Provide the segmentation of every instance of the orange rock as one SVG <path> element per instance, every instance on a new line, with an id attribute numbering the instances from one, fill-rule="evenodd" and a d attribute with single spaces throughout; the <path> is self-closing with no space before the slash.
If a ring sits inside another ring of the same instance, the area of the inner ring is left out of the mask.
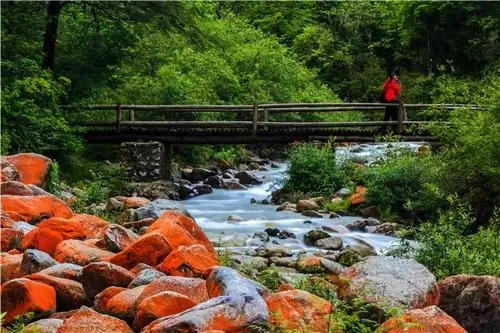
<path id="1" fill-rule="evenodd" d="M 181 211 L 175 210 L 168 210 L 159 219 L 149 226 L 147 233 L 157 232 L 163 235 L 168 241 L 172 247 L 174 249 L 181 245 L 188 246 L 198 243 L 204 245 L 207 250 L 215 255 L 215 252 L 211 242 L 196 222 L 191 218 L 185 215 Z"/>
<path id="2" fill-rule="evenodd" d="M 170 253 L 172 248 L 165 238 L 161 234 L 155 233 L 151 233 L 143 236 L 134 243 L 109 259 L 109 262 L 123 267 L 130 270 L 140 263 L 144 263 L 150 265 L 156 265 Z"/>
<path id="3" fill-rule="evenodd" d="M 103 261 L 109 258 L 114 255 L 114 253 L 97 248 L 88 246 L 83 242 L 78 240 L 65 240 L 60 243 L 57 247 L 54 254 L 54 258 L 59 262 L 64 263 L 70 263 L 79 265 L 84 266 L 92 262 Z"/>
<path id="4" fill-rule="evenodd" d="M 122 320 L 105 315 L 100 314 L 89 308 L 83 307 L 65 321 L 63 325 L 58 329 L 57 333 L 80 333 L 84 332 L 91 333 L 133 333 L 129 326 Z"/>
<path id="5" fill-rule="evenodd" d="M 136 314 L 136 310 L 138 305 L 137 300 L 142 293 L 146 286 L 141 286 L 131 289 L 127 289 L 117 294 L 109 299 L 106 306 L 108 314 L 112 315 L 121 319 L 129 320 L 133 320 Z"/>
<path id="6" fill-rule="evenodd" d="M 125 199 L 124 203 L 124 207 L 125 209 L 132 208 L 139 208 L 146 205 L 151 202 L 149 199 L 141 197 L 129 197 Z"/>
<path id="7" fill-rule="evenodd" d="M 36 317 L 44 317 L 56 311 L 56 293 L 53 287 L 24 278 L 19 278 L 7 282 L 2 285 L 0 289 L 2 309 L 2 312 L 7 312 L 3 320 L 7 324 L 12 322 L 17 315 L 22 315 L 30 312 L 34 312 Z"/>
<path id="8" fill-rule="evenodd" d="M 156 280 L 148 284 L 138 299 L 137 298 L 138 304 L 146 298 L 164 291 L 172 291 L 186 296 L 198 303 L 206 301 L 209 299 L 205 280 L 196 278 L 188 278 L 182 277 L 168 276 Z"/>
<path id="9" fill-rule="evenodd" d="M 282 284 L 278 287 L 277 292 L 285 291 L 289 290 L 293 290 L 295 289 L 293 285 L 289 283 L 280 283 Z"/>
<path id="10" fill-rule="evenodd" d="M 214 255 L 210 252 L 201 244 L 196 244 L 188 247 L 184 246 L 180 246 L 171 252 L 157 267 L 157 269 L 169 275 L 189 277 L 200 277 L 204 271 L 210 267 L 219 265 Z"/>
<path id="11" fill-rule="evenodd" d="M 86 214 L 76 214 L 71 217 L 70 220 L 76 221 L 81 223 L 84 229 L 85 239 L 102 239 L 109 225 L 109 223 L 97 216 Z"/>
<path id="12" fill-rule="evenodd" d="M 17 254 L 21 254 L 23 253 L 19 250 L 17 249 L 13 249 L 8 251 L 7 252 L 7 253 L 13 255 Z"/>
<path id="13" fill-rule="evenodd" d="M 321 264 L 321 258 L 316 256 L 308 256 L 298 259 L 297 264 L 297 268 L 300 272 L 311 273 L 316 273 L 324 271 L 324 270 Z"/>
<path id="14" fill-rule="evenodd" d="M 8 228 L 2 228 L 0 231 L 1 250 L 2 252 L 6 252 L 13 249 L 18 249 L 22 247 L 22 242 L 24 235 L 22 231 L 16 229 Z"/>
<path id="15" fill-rule="evenodd" d="M 10 280 L 14 279 L 19 278 L 25 275 L 25 273 L 21 265 L 23 257 L 23 254 L 14 254 L 0 253 L 0 282 L 3 283 Z"/>
<path id="16" fill-rule="evenodd" d="M 302 290 L 289 290 L 276 293 L 266 299 L 269 309 L 271 326 L 280 330 L 287 331 L 318 332 L 327 332 L 329 325 L 329 316 L 333 310 L 333 305 L 324 299 Z"/>
<path id="17" fill-rule="evenodd" d="M 408 311 L 401 317 L 391 318 L 380 326 L 383 332 L 388 333 L 425 333 L 429 332 L 436 333 L 467 333 L 467 331 L 463 328 L 451 317 L 439 308 L 436 306 L 430 306 L 423 309 L 416 309 Z"/>
<path id="18" fill-rule="evenodd" d="M 134 279 L 134 275 L 124 268 L 108 262 L 97 262 L 89 264 L 83 268 L 81 279 L 85 292 L 89 299 L 93 299 L 96 295 L 108 287 L 112 286 L 121 287 L 127 287 L 130 282 Z"/>
<path id="19" fill-rule="evenodd" d="M 80 281 L 82 271 L 82 267 L 74 264 L 68 263 L 57 264 L 57 265 L 46 268 L 38 272 L 42 274 L 76 281 Z"/>
<path id="20" fill-rule="evenodd" d="M 366 188 L 362 186 L 358 186 L 356 189 L 356 193 L 355 193 L 348 198 L 348 202 L 349 201 L 351 205 L 356 206 L 366 202 L 365 193 L 366 195 Z"/>
<path id="21" fill-rule="evenodd" d="M 31 239 L 31 235 L 26 237 L 30 242 L 26 241 L 23 245 L 30 245 L 39 250 L 47 253 L 53 257 L 56 248 L 60 242 L 70 239 L 83 239 L 85 235 L 82 225 L 80 222 L 59 218 L 51 218 L 38 225 L 38 228 Z M 35 230 L 33 230 L 28 233 L 29 234 Z"/>
<path id="22" fill-rule="evenodd" d="M 78 308 L 83 305 L 87 305 L 88 303 L 82 284 L 76 281 L 68 279 L 55 277 L 39 273 L 35 273 L 28 276 L 29 279 L 46 284 L 54 288 L 56 292 L 56 302 L 58 311 L 64 311 Z"/>
<path id="23" fill-rule="evenodd" d="M 65 202 L 51 195 L 26 196 L 1 195 L 1 205 L 3 210 L 8 213 L 11 218 L 15 220 L 21 220 L 27 222 L 38 221 L 45 218 L 55 217 L 66 218 L 70 218 L 73 214 L 70 208 L 66 204 Z"/>
<path id="24" fill-rule="evenodd" d="M 184 295 L 174 292 L 168 291 L 164 291 L 153 296 L 146 298 L 139 304 L 133 325 L 136 330 L 140 330 L 154 320 L 163 317 L 181 312 L 194 306 L 198 303 Z"/>
<path id="25" fill-rule="evenodd" d="M 33 196 L 33 190 L 28 186 L 27 185 L 17 181 L 4 181 L 6 182 L 2 182 L 0 187 L 0 191 L 2 195 L 8 195 L 29 196 Z"/>
<path id="26" fill-rule="evenodd" d="M 94 297 L 94 308 L 96 311 L 105 313 L 109 312 L 107 306 L 108 301 L 113 297 L 119 293 L 125 290 L 127 290 L 127 288 L 111 286 L 105 289 Z"/>
<path id="27" fill-rule="evenodd" d="M 39 154 L 31 153 L 22 153 L 14 155 L 2 157 L 2 162 L 10 163 L 18 172 L 20 177 L 20 181 L 25 184 L 33 184 L 42 187 L 47 181 L 50 174 L 50 170 L 52 163 L 51 159 Z"/>

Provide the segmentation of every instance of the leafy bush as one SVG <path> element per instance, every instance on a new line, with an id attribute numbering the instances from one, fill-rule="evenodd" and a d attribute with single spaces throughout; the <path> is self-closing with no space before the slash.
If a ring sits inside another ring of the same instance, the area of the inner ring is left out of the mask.
<path id="1" fill-rule="evenodd" d="M 500 244 L 498 240 L 500 229 L 500 211 L 493 216 L 489 226 L 481 228 L 477 233 L 467 235 L 467 230 L 475 221 L 470 209 L 455 197 L 451 201 L 451 206 L 450 210 L 443 212 L 437 221 L 423 224 L 417 233 L 418 247 L 413 247 L 405 241 L 391 252 L 392 255 L 407 256 L 414 256 L 416 260 L 424 265 L 440 279 L 451 275 L 464 274 L 500 276 Z"/>
<path id="2" fill-rule="evenodd" d="M 437 209 L 444 206 L 445 202 L 439 190 L 433 183 L 435 174 L 439 171 L 437 162 L 431 155 L 427 154 L 423 156 L 401 151 L 396 153 L 388 158 L 385 162 L 373 167 L 364 169 L 361 176 L 367 188 L 367 196 L 368 205 L 375 205 L 382 211 L 386 211 L 386 214 L 392 214 L 404 220 L 411 221 L 425 221 L 435 218 L 437 213 Z"/>
<path id="3" fill-rule="evenodd" d="M 334 146 L 330 143 L 321 146 L 317 146 L 313 144 L 307 143 L 292 147 L 289 154 L 290 167 L 288 173 L 288 177 L 285 182 L 284 189 L 291 190 L 320 195 L 330 195 L 342 187 L 348 182 L 348 176 L 352 173 L 353 169 L 352 165 L 348 163 L 338 164 L 336 159 Z"/>

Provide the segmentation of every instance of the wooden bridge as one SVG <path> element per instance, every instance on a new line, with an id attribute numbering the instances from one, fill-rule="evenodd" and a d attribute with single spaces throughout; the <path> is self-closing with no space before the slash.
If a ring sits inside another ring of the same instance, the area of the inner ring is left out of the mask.
<path id="1" fill-rule="evenodd" d="M 439 141 L 438 137 L 432 136 L 426 128 L 430 124 L 439 121 L 423 121 L 409 120 L 414 113 L 427 109 L 437 109 L 444 112 L 465 106 L 446 104 L 398 104 L 398 120 L 390 121 L 382 121 L 385 107 L 394 104 L 374 103 L 301 103 L 297 104 L 215 105 L 106 105 L 62 106 L 71 123 L 82 128 L 84 137 L 90 142 L 103 143 L 117 143 L 129 141 L 157 141 L 167 144 L 187 144 L 268 143 L 284 143 L 300 140 L 326 140 L 333 138 L 337 141 L 371 142 L 391 131 L 403 141 Z M 366 121 L 325 121 L 328 117 L 318 117 L 318 113 L 331 114 L 349 112 L 358 113 L 362 119 L 378 119 Z M 480 106 L 468 106 L 476 109 Z M 299 116 L 301 121 L 294 120 Z"/>

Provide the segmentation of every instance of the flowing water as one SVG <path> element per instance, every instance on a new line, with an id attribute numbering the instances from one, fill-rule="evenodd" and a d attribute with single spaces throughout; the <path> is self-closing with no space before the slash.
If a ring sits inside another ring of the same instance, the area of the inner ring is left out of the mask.
<path id="1" fill-rule="evenodd" d="M 276 228 L 292 232 L 296 235 L 295 239 L 289 238 L 278 241 L 294 250 L 313 250 L 302 242 L 303 236 L 307 231 L 324 227 L 328 227 L 335 231 L 332 235 L 340 236 L 345 244 L 350 245 L 358 244 L 369 245 L 380 253 L 396 242 L 397 238 L 377 234 L 361 232 L 351 232 L 345 226 L 361 217 L 343 216 L 339 218 L 329 218 L 327 213 L 323 218 L 310 218 L 294 212 L 286 211 L 276 212 L 277 205 L 251 204 L 252 198 L 258 201 L 269 199 L 271 194 L 276 188 L 278 182 L 286 176 L 287 164 L 283 163 L 277 168 L 254 173 L 264 180 L 263 185 L 253 186 L 246 190 L 233 191 L 218 189 L 214 189 L 213 193 L 197 197 L 183 202 L 184 205 L 212 240 L 231 243 L 230 247 L 245 249 L 258 245 L 252 239 L 253 232 L 263 232 L 266 227 Z M 398 143 L 397 145 L 379 144 L 364 144 L 353 147 L 338 147 L 336 152 L 339 159 L 352 157 L 369 163 L 378 158 L 383 158 L 389 150 L 403 147 L 411 150 L 416 151 L 421 144 L 413 143 Z M 240 221 L 228 221 L 229 216 L 236 217 Z M 312 223 L 303 223 L 310 220 Z"/>

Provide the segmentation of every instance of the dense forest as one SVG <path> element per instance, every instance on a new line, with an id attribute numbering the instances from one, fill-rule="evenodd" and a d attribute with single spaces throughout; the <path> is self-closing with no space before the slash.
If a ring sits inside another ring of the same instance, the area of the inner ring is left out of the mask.
<path id="1" fill-rule="evenodd" d="M 498 89 L 499 53 L 499 6 L 493 2 L 175 2 L 118 2 L 52 1 L 48 4 L 43 2 L 2 2 L 2 148 L 4 152 L 36 151 L 58 158 L 81 150 L 82 144 L 77 135 L 78 130 L 69 126 L 57 105 L 90 103 L 211 104 L 281 102 L 378 101 L 381 85 L 390 71 L 397 71 L 403 81 L 403 102 L 448 103 L 477 103 L 490 92 Z"/>

